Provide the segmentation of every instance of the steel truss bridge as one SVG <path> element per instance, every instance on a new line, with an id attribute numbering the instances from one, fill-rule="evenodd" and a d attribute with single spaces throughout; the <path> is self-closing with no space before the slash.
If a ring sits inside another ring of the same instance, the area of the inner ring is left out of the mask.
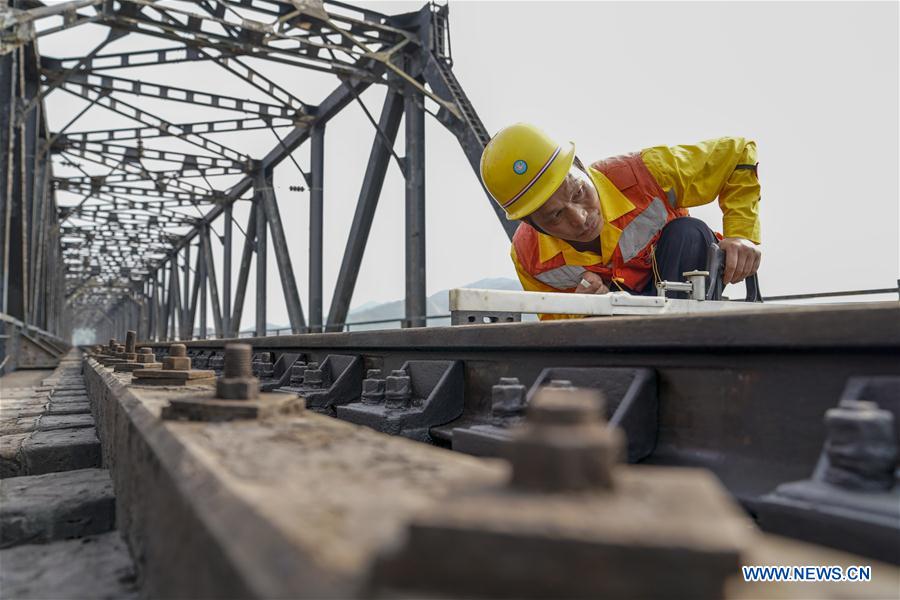
<path id="1" fill-rule="evenodd" d="M 146 340 L 205 338 L 210 320 L 216 337 L 236 337 L 243 316 L 248 277 L 255 262 L 256 335 L 265 335 L 268 246 L 276 260 L 292 332 L 340 331 L 346 318 L 387 169 L 393 161 L 405 178 L 405 327 L 425 325 L 425 252 L 424 123 L 426 111 L 455 135 L 474 170 L 489 136 L 453 73 L 447 6 L 431 3 L 412 13 L 388 15 L 336 1 L 204 0 L 194 3 L 142 0 L 81 0 L 59 3 L 13 0 L 2 7 L 2 54 L 0 58 L 0 129 L 3 242 L 2 313 L 5 327 L 46 350 L 61 347 L 74 328 L 91 327 L 102 338 L 133 328 Z M 330 308 L 323 310 L 323 171 L 327 123 L 351 105 L 360 105 L 371 124 L 371 148 Z M 273 183 L 273 169 L 287 159 L 300 171 L 293 192 L 309 192 L 309 299 L 303 306 Z M 192 62 L 234 83 L 228 94 L 168 85 L 164 74 Z M 88 52 L 45 57 L 39 51 L 41 39 L 75 29 L 98 41 Z M 299 97 L 284 80 L 285 66 L 294 80 L 301 69 L 334 77 L 334 89 L 321 100 Z M 46 99 L 51 94 L 66 95 L 73 117 L 54 131 L 48 125 Z M 380 115 L 369 110 L 360 95 L 373 85 L 387 88 Z M 248 154 L 246 140 L 262 131 L 268 134 L 272 144 L 265 154 Z M 202 107 L 202 121 L 183 122 L 172 116 Z M 238 200 L 253 206 L 243 223 L 232 210 Z M 405 156 L 398 156 L 394 143 L 404 122 Z M 310 168 L 304 170 L 294 156 L 308 151 Z M 242 247 L 238 266 L 231 260 L 235 243 Z M 514 227 L 501 217 L 501 224 L 511 236 Z M 116 123 L 109 129 L 96 129 L 97 123 Z M 153 78 L 141 76 L 152 67 Z"/>
<path id="2" fill-rule="evenodd" d="M 56 368 L 30 385 L 0 386 L 0 479 L 101 472 L 110 508 L 104 535 L 127 538 L 146 597 L 726 597 L 887 597 L 897 589 L 900 522 L 900 304 L 891 302 L 809 307 L 636 297 L 494 292 L 452 292 L 453 327 L 425 329 L 425 119 L 428 112 L 455 135 L 475 172 L 488 135 L 453 73 L 447 7 L 431 3 L 412 13 L 389 15 L 330 0 L 75 0 L 70 2 L 0 1 L 0 257 L 0 372 L 22 367 Z M 393 162 L 405 177 L 406 313 L 402 330 L 342 332 L 387 170 Z M 331 305 L 325 314 L 322 288 L 325 131 L 330 120 L 356 104 L 369 119 L 371 146 Z M 81 543 L 67 527 L 93 521 L 46 508 L 48 493 L 32 503 L 25 484 L 4 488 L 0 523 L 20 550 L 34 541 Z M 767 589 L 739 579 L 739 565 L 875 565 L 872 584 Z M 293 191 L 309 192 L 309 298 L 302 304 L 273 178 L 276 166 L 299 171 Z M 292 335 L 266 336 L 266 272 L 271 244 Z M 40 561 L 2 556 L 15 596 L 53 571 Z M 87 51 L 52 57 L 37 52 L 42 38 L 80 31 L 99 42 Z M 225 91 L 171 85 L 177 69 L 194 64 L 235 83 Z M 296 95 L 292 66 L 335 81 L 320 100 Z M 236 345 L 252 266 L 256 271 L 255 335 Z M 597 314 L 594 319 L 518 324 L 521 312 Z M 51 129 L 46 107 L 48 94 L 67 97 L 68 120 Z M 74 328 L 93 328 L 110 345 L 70 349 Z M 67 572 L 94 581 L 95 571 L 77 566 L 80 552 L 60 549 Z M 380 114 L 371 113 L 361 95 L 376 84 L 387 90 Z M 895 292 L 893 288 L 833 293 L 840 296 Z M 7 498 L 31 510 L 30 520 L 8 507 Z M 508 236 L 515 226 L 490 202 Z M 512 456 L 512 480 L 504 462 L 474 458 Z M 39 597 L 78 596 L 68 587 Z M 250 151 L 263 134 L 271 143 L 262 151 Z M 404 157 L 394 148 L 403 122 Z M 200 122 L 174 120 L 184 114 L 202 114 Z M 107 590 L 82 596 L 125 597 Z"/>

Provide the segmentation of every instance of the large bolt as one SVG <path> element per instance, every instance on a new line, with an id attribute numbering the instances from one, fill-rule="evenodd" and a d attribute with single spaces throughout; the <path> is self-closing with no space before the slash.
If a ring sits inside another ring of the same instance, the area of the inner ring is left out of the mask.
<path id="1" fill-rule="evenodd" d="M 385 393 L 385 408 L 398 409 L 408 408 L 412 398 L 411 379 L 407 372 L 402 370 L 393 370 L 390 375 L 386 378 Z"/>
<path id="2" fill-rule="evenodd" d="M 136 331 L 130 330 L 126 332 L 125 352 L 131 354 L 135 353 L 136 337 Z"/>
<path id="3" fill-rule="evenodd" d="M 183 344 L 171 344 L 169 350 L 169 355 L 162 359 L 163 367 L 164 370 L 191 370 L 191 359 L 186 354 L 186 346 Z"/>
<path id="4" fill-rule="evenodd" d="M 375 405 L 380 404 L 385 400 L 386 381 L 381 376 L 383 372 L 379 369 L 369 369 L 363 383 L 361 398 L 362 403 L 370 405 Z"/>
<path id="5" fill-rule="evenodd" d="M 600 421 L 604 401 L 599 393 L 593 395 L 593 390 L 573 388 L 556 388 L 550 387 L 538 392 L 544 399 L 532 405 L 528 411 L 528 422 L 541 425 L 556 426 L 582 425 L 595 423 Z"/>
<path id="6" fill-rule="evenodd" d="M 124 357 L 126 361 L 132 362 L 136 362 L 135 342 L 136 344 L 136 331 L 129 330 L 126 334 L 126 340 L 124 350 Z"/>
<path id="7" fill-rule="evenodd" d="M 319 362 L 310 362 L 304 371 L 303 382 L 304 387 L 313 388 L 320 388 L 326 386 L 324 371 L 319 368 Z"/>
<path id="8" fill-rule="evenodd" d="M 830 464 L 825 472 L 825 480 L 832 484 L 851 489 L 866 490 L 886 490 L 893 487 L 895 480 L 894 472 L 898 457 L 897 441 L 895 437 L 894 418 L 891 412 L 880 409 L 876 403 L 867 401 L 842 401 L 838 407 L 826 410 L 825 419 L 827 437 L 825 448 Z"/>
<path id="9" fill-rule="evenodd" d="M 258 355 L 258 360 L 253 362 L 253 369 L 257 376 L 262 377 L 271 377 L 274 366 L 272 363 L 272 355 L 268 352 L 263 352 Z"/>
<path id="10" fill-rule="evenodd" d="M 251 356 L 252 358 L 252 348 L 249 344 L 236 343 L 226 345 L 224 358 L 223 373 L 223 378 L 231 378 L 252 377 Z"/>
<path id="11" fill-rule="evenodd" d="M 492 403 L 491 412 L 495 424 L 502 425 L 507 419 L 523 416 L 525 409 L 526 387 L 520 383 L 519 378 L 511 377 L 501 377 L 496 385 L 492 386 Z"/>
<path id="12" fill-rule="evenodd" d="M 212 369 L 221 371 L 224 366 L 224 356 L 218 353 L 214 353 L 209 359 L 208 363 L 208 367 Z"/>
<path id="13" fill-rule="evenodd" d="M 226 345 L 225 350 L 223 376 L 216 381 L 217 398 L 231 400 L 248 400 L 255 399 L 259 394 L 258 380 L 251 375 L 251 369 L 252 347 L 247 344 L 236 343 Z"/>
<path id="14" fill-rule="evenodd" d="M 314 369 L 307 367 L 304 372 L 303 380 L 306 387 L 322 387 L 324 378 L 322 370 L 317 368 Z"/>
<path id="15" fill-rule="evenodd" d="M 303 383 L 303 379 L 304 373 L 307 367 L 306 363 L 298 361 L 292 366 L 291 371 L 290 385 L 293 387 L 297 387 Z"/>
<path id="16" fill-rule="evenodd" d="M 621 431 L 607 426 L 604 417 L 604 398 L 598 390 L 571 388 L 543 387 L 534 397 L 528 407 L 525 425 L 517 432 L 506 450 L 513 467 L 512 486 L 523 490 L 546 493 L 586 490 L 607 490 L 613 487 L 613 467 L 624 454 L 625 439 Z"/>
<path id="17" fill-rule="evenodd" d="M 142 347 L 138 349 L 136 357 L 136 362 L 143 363 L 152 363 L 156 362 L 155 357 L 150 347 Z"/>

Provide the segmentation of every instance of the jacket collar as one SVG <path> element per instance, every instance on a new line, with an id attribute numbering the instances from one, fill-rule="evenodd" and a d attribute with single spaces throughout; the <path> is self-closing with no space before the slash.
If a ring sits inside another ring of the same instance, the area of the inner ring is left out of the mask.
<path id="1" fill-rule="evenodd" d="M 622 231 L 611 222 L 635 209 L 633 204 L 602 172 L 589 167 L 588 172 L 599 194 L 601 211 L 604 222 L 600 232 L 600 245 L 601 255 L 591 251 L 579 252 L 566 241 L 538 232 L 539 258 L 541 262 L 546 262 L 562 252 L 566 264 L 573 265 L 588 265 L 595 264 L 600 261 L 609 262 L 621 236 Z"/>

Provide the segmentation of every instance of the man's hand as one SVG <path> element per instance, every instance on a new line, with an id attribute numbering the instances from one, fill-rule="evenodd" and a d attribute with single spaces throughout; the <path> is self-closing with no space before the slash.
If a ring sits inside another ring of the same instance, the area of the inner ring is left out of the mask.
<path id="1" fill-rule="evenodd" d="M 725 266 L 723 278 L 723 284 L 737 283 L 756 273 L 760 265 L 761 257 L 761 251 L 757 245 L 747 239 L 739 238 L 724 238 L 718 244 L 725 252 Z"/>
<path id="2" fill-rule="evenodd" d="M 582 275 L 582 282 L 576 286 L 575 293 L 590 294 L 604 294 L 609 292 L 609 288 L 604 283 L 600 275 L 591 271 L 585 271 Z M 588 285 L 584 285 L 586 282 Z"/>

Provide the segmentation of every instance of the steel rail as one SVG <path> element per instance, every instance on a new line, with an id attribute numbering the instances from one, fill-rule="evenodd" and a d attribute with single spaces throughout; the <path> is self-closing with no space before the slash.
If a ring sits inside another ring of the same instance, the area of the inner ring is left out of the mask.
<path id="1" fill-rule="evenodd" d="M 527 388 L 538 382 L 596 372 L 594 385 L 602 387 L 602 369 L 647 369 L 654 375 L 657 423 L 645 430 L 655 443 L 643 462 L 709 467 L 750 511 L 780 484 L 810 478 L 824 444 L 823 414 L 839 402 L 851 378 L 861 376 L 900 377 L 900 304 L 893 302 L 783 307 L 762 311 L 747 310 L 716 314 L 607 317 L 561 321 L 358 331 L 239 338 L 257 353 L 269 352 L 274 362 L 287 356 L 321 364 L 329 357 L 359 357 L 367 368 L 389 373 L 413 361 L 460 361 L 464 375 L 461 412 L 453 421 L 430 424 L 429 439 L 440 445 L 455 447 L 462 441 L 460 430 L 492 424 L 492 386 L 514 377 Z M 208 360 L 213 352 L 219 355 L 233 339 L 184 341 L 194 358 Z M 358 400 L 358 396 L 334 397 L 338 407 Z M 167 344 L 146 342 L 164 354 Z"/>
<path id="2" fill-rule="evenodd" d="M 898 286 L 893 288 L 868 289 L 826 292 L 821 292 L 783 295 L 777 296 L 766 296 L 765 301 L 772 301 L 810 299 L 837 297 L 843 297 L 860 296 L 882 294 L 896 293 L 900 296 L 900 280 L 898 280 Z"/>

